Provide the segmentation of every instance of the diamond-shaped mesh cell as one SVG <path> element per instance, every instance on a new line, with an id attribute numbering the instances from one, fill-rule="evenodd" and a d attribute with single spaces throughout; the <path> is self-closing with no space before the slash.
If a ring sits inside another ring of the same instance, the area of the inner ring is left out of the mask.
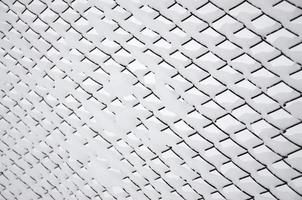
<path id="1" fill-rule="evenodd" d="M 302 4 L 300 0 L 46 0 L 0 0 L 0 199 L 18 199 L 22 200 L 39 199 L 80 199 L 113 199 L 142 200 L 147 199 L 178 200 L 217 199 L 297 200 L 302 198 Z"/>

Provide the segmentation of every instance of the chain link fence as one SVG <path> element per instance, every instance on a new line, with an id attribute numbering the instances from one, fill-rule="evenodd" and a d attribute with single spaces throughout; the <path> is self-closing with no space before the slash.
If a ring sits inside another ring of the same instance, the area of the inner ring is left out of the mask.
<path id="1" fill-rule="evenodd" d="M 302 2 L 298 0 L 209 0 L 47 0 L 0 0 L 0 199 L 69 199 L 118 199 L 137 200 L 152 199 L 175 200 L 220 199 L 295 200 L 302 199 L 302 97 L 302 68 Z"/>

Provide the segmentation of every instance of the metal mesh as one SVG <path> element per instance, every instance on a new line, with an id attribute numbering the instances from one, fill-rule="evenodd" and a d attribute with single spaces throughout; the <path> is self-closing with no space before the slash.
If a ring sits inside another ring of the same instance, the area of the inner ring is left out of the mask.
<path id="1" fill-rule="evenodd" d="M 164 0 L 45 0 L 1 0 L 0 5 L 0 166 L 0 199 L 132 199 L 136 200 L 151 199 L 175 200 L 180 199 L 274 199 L 295 200 L 302 199 L 302 101 L 301 97 L 302 83 L 301 65 L 302 61 L 302 5 L 300 0 L 227 0 Z"/>

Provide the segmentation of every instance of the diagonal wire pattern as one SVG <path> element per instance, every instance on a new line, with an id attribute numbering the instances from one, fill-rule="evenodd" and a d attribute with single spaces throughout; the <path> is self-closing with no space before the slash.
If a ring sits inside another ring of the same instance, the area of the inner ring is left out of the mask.
<path id="1" fill-rule="evenodd" d="M 168 199 L 266 199 L 302 199 L 302 70 L 302 3 L 298 0 L 234 0 L 228 1 L 210 0 L 100 0 L 0 0 L 0 199 Z"/>

